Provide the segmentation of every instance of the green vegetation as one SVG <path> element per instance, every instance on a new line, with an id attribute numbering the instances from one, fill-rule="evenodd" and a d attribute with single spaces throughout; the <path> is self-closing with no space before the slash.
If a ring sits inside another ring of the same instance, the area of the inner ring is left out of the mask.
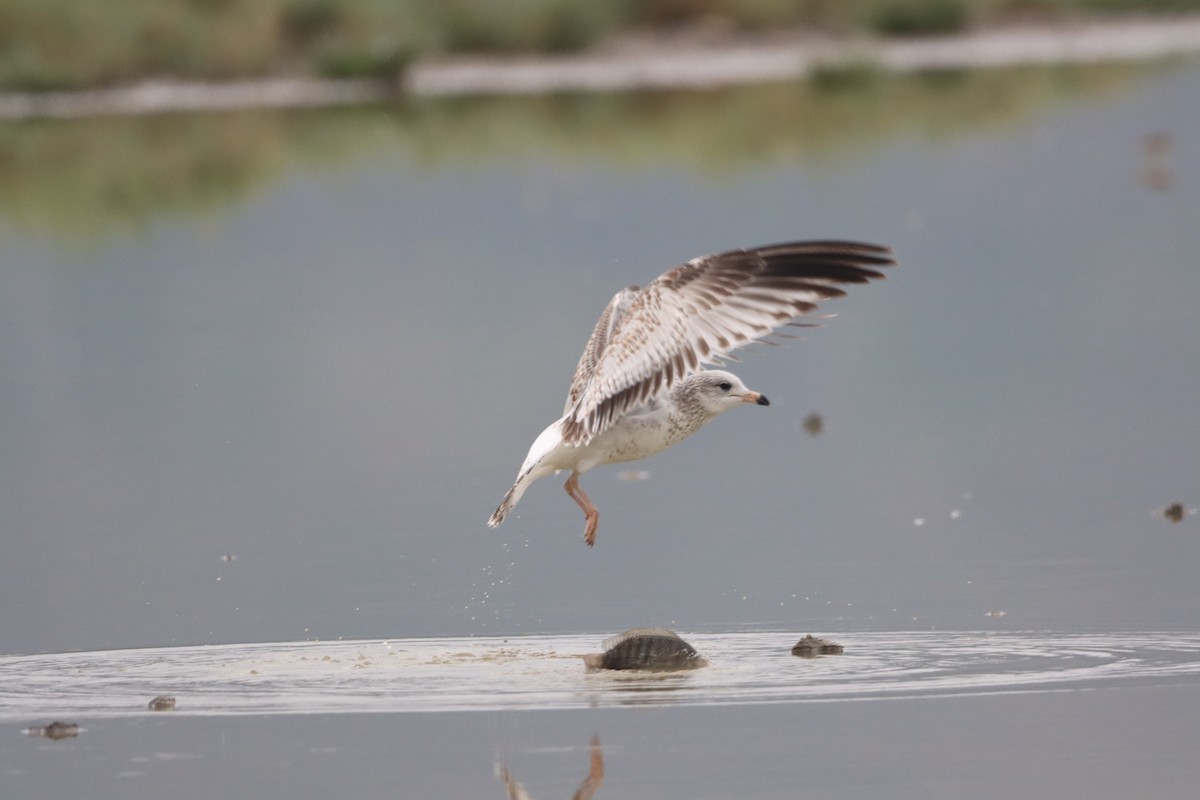
<path id="1" fill-rule="evenodd" d="M 150 77 L 211 80 L 279 74 L 298 74 L 395 79 L 415 56 L 440 52 L 567 52 L 583 49 L 626 30 L 697 28 L 732 32 L 804 27 L 837 33 L 864 30 L 883 35 L 939 34 L 1016 18 L 1060 18 L 1073 15 L 1137 11 L 1200 11 L 1200 0 L 506 0 L 220 0 L 3 0 L 0 4 L 0 90 L 40 91 L 113 85 Z"/>
<path id="2" fill-rule="evenodd" d="M 879 6 L 870 16 L 870 28 L 878 33 L 891 36 L 904 36 L 957 33 L 966 29 L 968 22 L 966 5 L 958 0 L 911 0 L 907 2 L 899 1 Z"/>

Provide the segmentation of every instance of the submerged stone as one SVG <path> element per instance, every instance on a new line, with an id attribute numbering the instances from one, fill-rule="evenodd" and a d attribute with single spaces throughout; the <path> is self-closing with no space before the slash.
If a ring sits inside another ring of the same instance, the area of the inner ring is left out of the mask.
<path id="1" fill-rule="evenodd" d="M 843 654 L 844 650 L 843 646 L 825 639 L 815 637 L 810 634 L 798 641 L 791 651 L 793 655 L 809 658 L 824 655 Z"/>
<path id="2" fill-rule="evenodd" d="M 30 736 L 39 736 L 55 740 L 78 736 L 80 731 L 80 726 L 76 723 L 71 723 L 56 721 L 44 726 L 32 726 L 24 732 Z"/>
<path id="3" fill-rule="evenodd" d="M 605 652 L 585 655 L 583 659 L 588 669 L 664 671 L 686 670 L 706 666 L 708 662 L 689 644 L 669 629 L 659 627 L 631 629 L 605 640 L 602 644 Z"/>

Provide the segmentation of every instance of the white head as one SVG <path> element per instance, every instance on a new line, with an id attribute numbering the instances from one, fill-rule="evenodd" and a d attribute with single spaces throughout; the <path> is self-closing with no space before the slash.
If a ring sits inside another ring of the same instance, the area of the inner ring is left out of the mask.
<path id="1" fill-rule="evenodd" d="M 687 378 L 673 390 L 683 402 L 691 401 L 698 404 L 709 414 L 714 416 L 741 404 L 750 403 L 766 406 L 770 404 L 766 397 L 747 388 L 739 377 L 722 370 L 705 370 L 693 374 Z"/>

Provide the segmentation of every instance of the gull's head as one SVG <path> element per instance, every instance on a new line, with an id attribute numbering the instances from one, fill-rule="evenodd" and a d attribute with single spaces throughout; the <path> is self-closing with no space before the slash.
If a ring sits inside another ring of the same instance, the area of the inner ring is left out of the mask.
<path id="1" fill-rule="evenodd" d="M 694 374 L 685 380 L 681 387 L 697 402 L 713 415 L 718 414 L 736 406 L 747 403 L 765 406 L 770 404 L 765 396 L 747 388 L 741 379 L 731 373 L 721 370 L 706 370 Z"/>

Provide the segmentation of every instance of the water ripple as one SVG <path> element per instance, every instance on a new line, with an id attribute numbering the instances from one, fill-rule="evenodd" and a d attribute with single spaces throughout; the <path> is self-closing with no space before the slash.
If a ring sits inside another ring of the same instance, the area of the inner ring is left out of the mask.
<path id="1" fill-rule="evenodd" d="M 854 633 L 837 637 L 846 654 L 807 659 L 789 654 L 798 633 L 756 631 L 752 633 L 682 634 L 711 662 L 708 668 L 676 674 L 585 673 L 579 655 L 598 650 L 603 634 L 477 638 L 448 638 L 245 644 L 0 657 L 0 719 L 106 717 L 151 714 L 146 705 L 154 695 L 169 694 L 178 698 L 175 714 L 209 715 L 551 709 L 662 704 L 703 705 L 926 698 L 1007 692 L 1073 691 L 1200 682 L 1200 633 L 906 632 Z"/>

